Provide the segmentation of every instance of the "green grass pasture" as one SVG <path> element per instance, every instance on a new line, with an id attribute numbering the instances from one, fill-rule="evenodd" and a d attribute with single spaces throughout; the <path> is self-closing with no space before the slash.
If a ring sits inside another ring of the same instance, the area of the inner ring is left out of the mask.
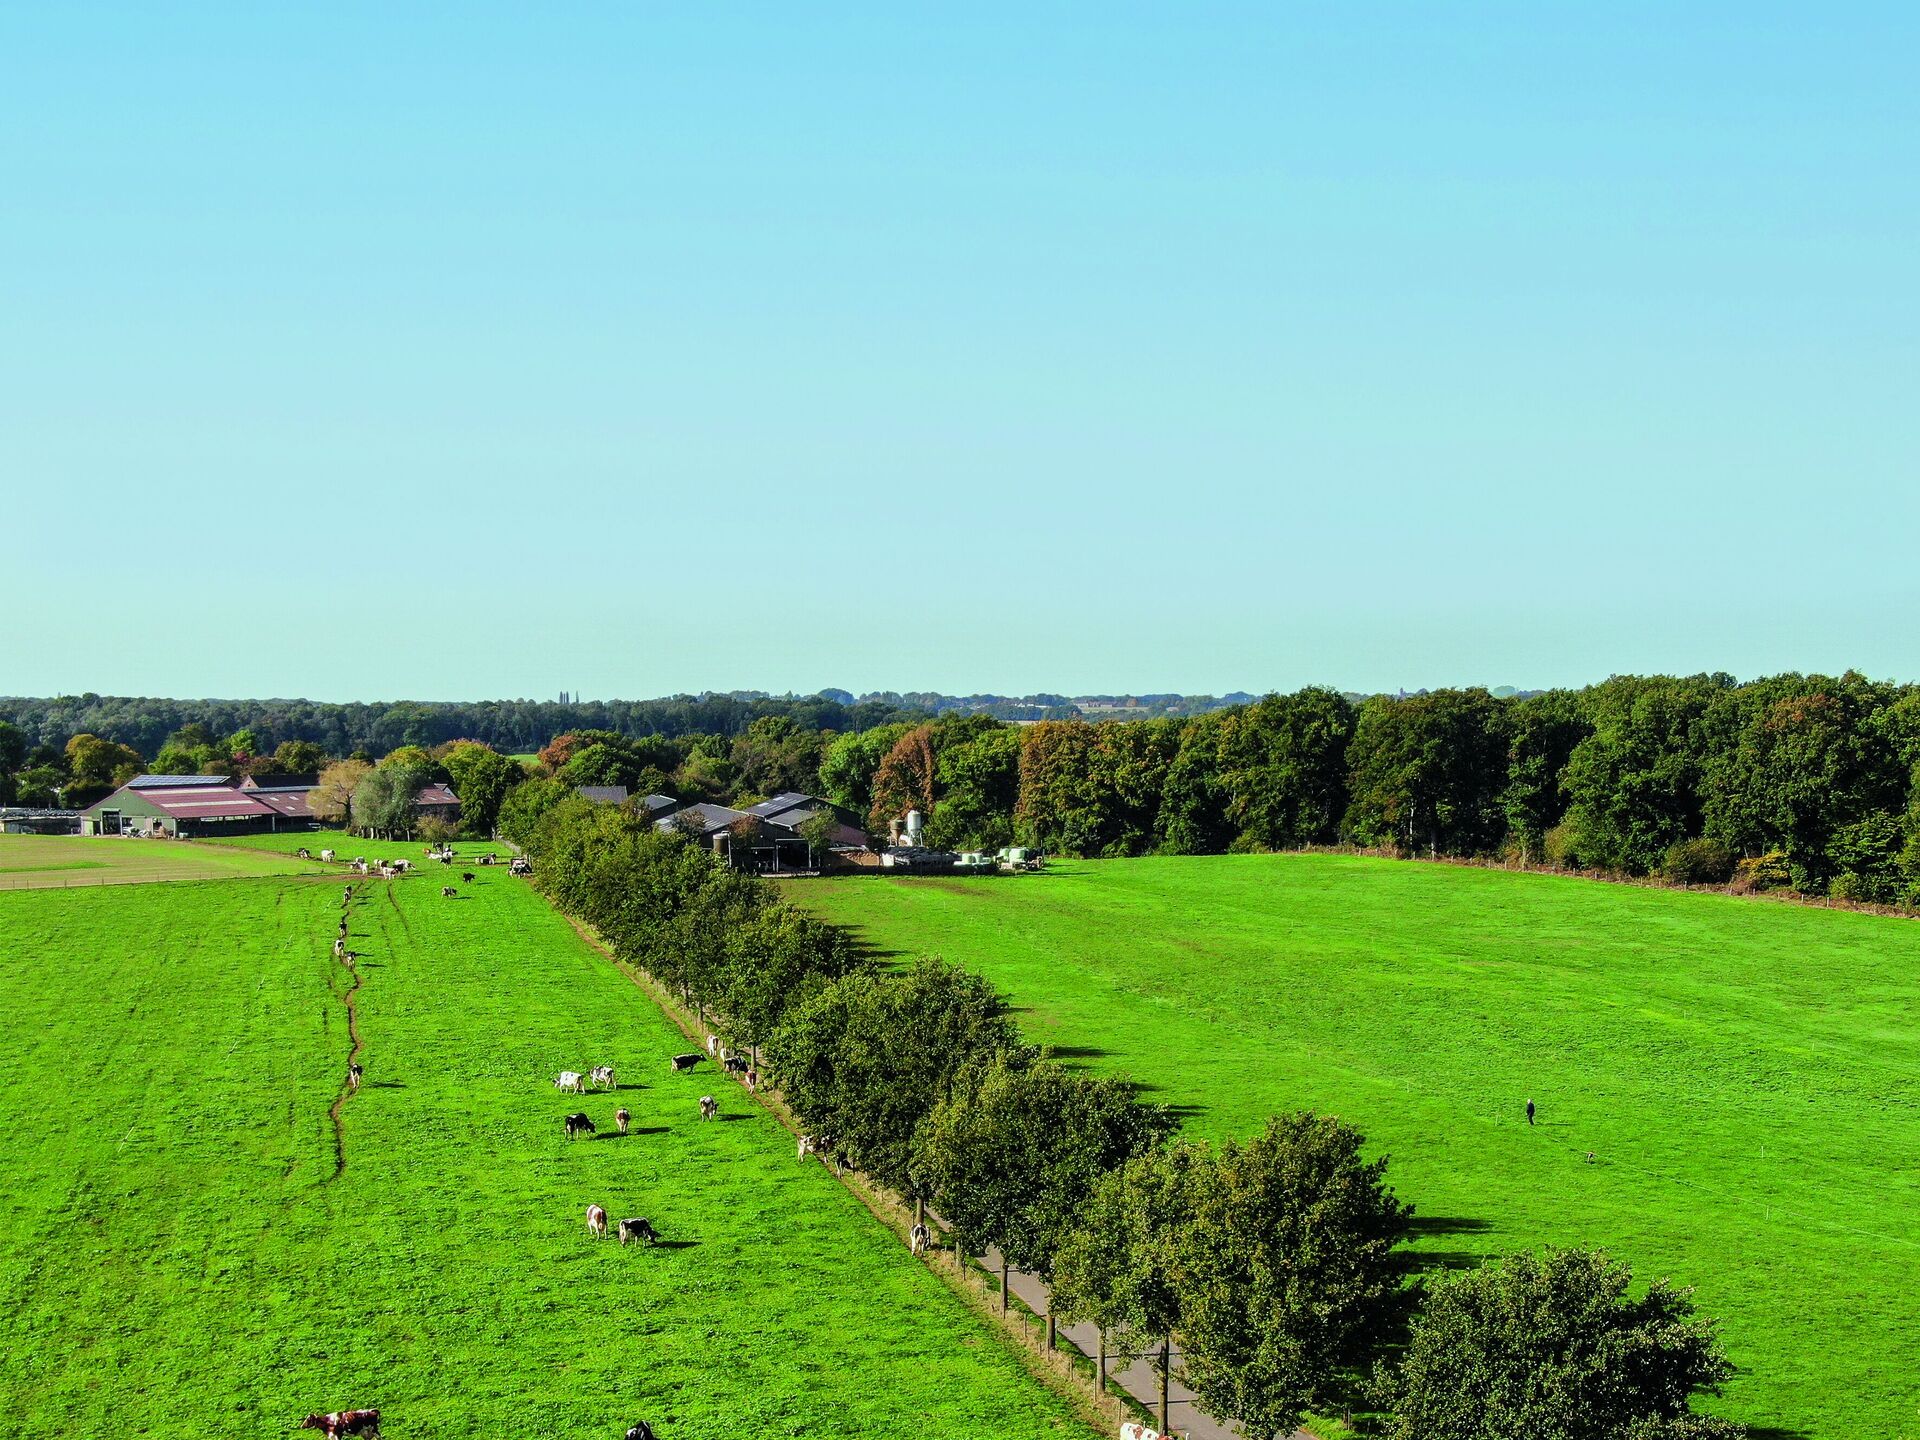
<path id="1" fill-rule="evenodd" d="M 344 1092 L 348 971 L 330 958 L 342 886 L 287 879 L 0 894 L 0 1203 L 0 1401 L 14 1434 L 44 1436 L 283 1436 L 307 1410 L 377 1404 L 390 1437 L 616 1437 L 643 1415 L 674 1440 L 783 1436 L 1088 1435 L 906 1248 L 719 1074 L 670 1075 L 666 1058 L 687 1046 L 645 998 L 502 866 L 444 899 L 434 876 L 359 883 L 351 918 L 366 1085 L 343 1104 L 338 1150 L 329 1108 Z M 650 1217 L 668 1245 L 624 1250 L 585 1232 L 584 1209 Z M 554 1092 L 551 1075 L 598 1062 L 618 1066 L 621 1091 L 579 1099 Z M 577 1107 L 596 1118 L 601 1137 L 567 1144 L 560 1119 Z M 719 1095 L 726 1121 L 701 1122 L 697 1097 Z M 633 1111 L 634 1134 L 613 1134 L 614 1108 Z"/>
<path id="2" fill-rule="evenodd" d="M 252 855 L 199 843 L 123 837 L 0 835 L 0 890 L 52 888 L 301 873 L 311 873 L 312 867 L 295 859 L 282 857 L 264 849 Z M 297 843 L 286 850 L 289 858 Z"/>
<path id="3" fill-rule="evenodd" d="M 1547 1242 L 1608 1245 L 1647 1279 L 1664 1274 L 1694 1286 L 1743 1370 L 1721 1408 L 1749 1422 L 1807 1436 L 1920 1437 L 1920 924 L 1838 911 L 1476 869 L 1319 855 L 1081 862 L 1022 879 L 793 881 L 787 893 L 889 952 L 941 954 L 990 976 L 1018 1006 L 1027 1032 L 1099 1067 L 1128 1070 L 1160 1100 L 1194 1107 L 1190 1127 L 1206 1135 L 1246 1134 L 1269 1112 L 1307 1106 L 1348 1117 L 1392 1158 L 1391 1179 L 1423 1216 L 1422 1248 L 1440 1264 Z M 1532 1130 L 1522 1108 L 1530 1096 L 1541 1108 Z"/>

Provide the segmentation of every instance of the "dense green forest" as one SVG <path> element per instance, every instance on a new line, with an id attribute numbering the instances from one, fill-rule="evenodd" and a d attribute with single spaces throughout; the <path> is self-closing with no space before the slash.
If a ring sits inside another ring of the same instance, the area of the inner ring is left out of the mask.
<path id="1" fill-rule="evenodd" d="M 1020 843 L 1083 857 L 1242 851 L 1347 843 L 1406 854 L 1480 856 L 1758 889 L 1785 888 L 1883 904 L 1920 901 L 1920 686 L 1876 682 L 1851 672 L 1838 677 L 1785 675 L 1741 683 L 1726 675 L 1618 677 L 1587 688 L 1507 697 L 1472 688 L 1357 699 L 1320 687 L 1191 715 L 1138 720 L 1005 722 L 980 712 L 937 714 L 874 700 L 708 697 L 637 702 L 344 705 L 101 699 L 0 701 L 0 803 L 73 803 L 141 766 L 313 770 L 324 757 L 364 758 L 473 740 L 502 753 L 541 751 L 537 778 L 663 791 L 685 799 L 746 803 L 787 789 L 822 793 L 865 817 L 876 835 L 912 806 L 927 816 L 930 844 L 957 849 Z"/>
<path id="2" fill-rule="evenodd" d="M 1024 843 L 1084 857 L 1274 849 L 1343 842 L 1408 854 L 1484 856 L 1755 888 L 1782 887 L 1891 904 L 1920 897 L 1920 688 L 1841 677 L 1786 675 L 1740 684 L 1728 676 L 1618 677 L 1589 688 L 1501 699 L 1477 688 L 1354 701 L 1327 689 L 1309 689 L 1191 718 L 1096 724 L 1045 722 L 1015 729 L 968 717 L 887 726 L 829 743 L 821 767 L 827 793 L 882 820 L 911 804 L 929 814 L 931 843 L 954 846 Z"/>

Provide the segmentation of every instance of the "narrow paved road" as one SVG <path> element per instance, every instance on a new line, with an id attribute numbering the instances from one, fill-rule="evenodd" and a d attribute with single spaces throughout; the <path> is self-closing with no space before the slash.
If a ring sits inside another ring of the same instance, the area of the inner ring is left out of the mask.
<path id="1" fill-rule="evenodd" d="M 1190 1390 L 1175 1377 L 1169 1382 L 1169 1431 L 1193 1440 L 1244 1440 L 1241 1432 L 1200 1409 Z M 1109 1357 L 1109 1381 L 1141 1401 L 1150 1413 L 1157 1416 L 1160 1384 L 1157 1371 L 1147 1359 L 1133 1358 L 1123 1361 Z M 1012 1294 L 1036 1314 L 1045 1316 L 1050 1300 L 1046 1287 L 1036 1276 L 1011 1271 L 1009 1283 Z M 1090 1324 L 1058 1325 L 1058 1332 L 1089 1357 L 1098 1355 L 1098 1331 Z M 999 1266 L 998 1252 L 990 1249 L 981 1261 L 997 1276 Z M 1293 1440 L 1316 1440 L 1306 1432 L 1299 1431 Z M 1181 1357 L 1177 1347 L 1173 1353 L 1174 1368 L 1177 1372 Z"/>

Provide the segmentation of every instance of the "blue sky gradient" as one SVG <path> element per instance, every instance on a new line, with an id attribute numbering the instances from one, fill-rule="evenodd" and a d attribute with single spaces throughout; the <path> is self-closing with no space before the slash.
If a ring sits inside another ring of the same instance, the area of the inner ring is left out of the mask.
<path id="1" fill-rule="evenodd" d="M 584 3 L 566 6 L 6 6 L 0 19 L 0 691 L 365 698 L 655 694 L 701 688 L 1136 691 L 1580 683 L 1620 671 L 1842 669 L 1920 679 L 1920 368 L 1919 10 L 1909 5 L 1021 6 L 680 6 Z"/>

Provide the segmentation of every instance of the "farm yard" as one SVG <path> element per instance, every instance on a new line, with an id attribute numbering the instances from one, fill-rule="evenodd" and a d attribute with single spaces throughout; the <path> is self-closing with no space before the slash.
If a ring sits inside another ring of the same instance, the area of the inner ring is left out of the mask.
<path id="1" fill-rule="evenodd" d="M 1098 1068 L 1129 1071 L 1154 1099 L 1187 1107 L 1189 1129 L 1210 1137 L 1249 1133 L 1270 1112 L 1310 1106 L 1355 1122 L 1392 1161 L 1389 1180 L 1420 1212 L 1418 1248 L 1437 1266 L 1547 1243 L 1604 1245 L 1632 1264 L 1641 1283 L 1663 1275 L 1694 1286 L 1702 1310 L 1719 1318 L 1740 1373 L 1713 1408 L 1775 1437 L 1920 1436 L 1920 1316 L 1910 1294 L 1920 1255 L 1920 927 L 1907 920 L 1477 869 L 1328 856 L 1240 856 L 1066 863 L 1026 880 L 858 879 L 790 882 L 786 894 L 889 955 L 937 954 L 983 973 L 1009 996 L 1028 1035 Z"/>
<path id="2" fill-rule="evenodd" d="M 616 1436 L 644 1416 L 668 1439 L 762 1435 L 1087 1435 L 1064 1401 L 1043 1387 L 819 1165 L 797 1163 L 790 1137 L 705 1064 L 676 1076 L 665 1062 L 686 1040 L 527 886 L 490 867 L 448 900 L 434 865 L 415 879 L 356 882 L 349 917 L 355 972 L 331 958 L 344 875 L 0 894 L 0 1004 L 10 1016 L 0 1080 L 0 1400 L 19 1434 L 282 1434 L 309 1411 L 377 1404 L 391 1437 Z M 231 849 L 156 843 L 218 867 L 239 860 L 320 870 L 276 854 L 334 836 L 263 836 Z M 663 1245 L 626 1248 L 585 1231 L 587 1204 L 652 1220 Z M 559 1095 L 551 1077 L 604 1062 L 617 1066 L 618 1092 Z M 354 978 L 364 1085 L 347 1093 L 347 992 Z M 343 854 L 420 854 L 423 848 L 339 839 Z M 595 1119 L 598 1135 L 568 1143 L 560 1124 L 575 1109 Z M 696 1101 L 717 1094 L 723 1119 L 703 1124 Z M 614 1134 L 615 1106 L 632 1111 L 632 1134 Z M 142 842 L 102 841 L 112 851 L 145 852 Z"/>
<path id="3" fill-rule="evenodd" d="M 0 835 L 0 891 L 227 878 L 312 872 L 313 867 L 262 847 L 253 855 L 220 847 L 191 845 L 172 841 L 64 836 Z M 285 852 L 290 857 L 300 840 L 286 835 L 296 843 Z"/>

